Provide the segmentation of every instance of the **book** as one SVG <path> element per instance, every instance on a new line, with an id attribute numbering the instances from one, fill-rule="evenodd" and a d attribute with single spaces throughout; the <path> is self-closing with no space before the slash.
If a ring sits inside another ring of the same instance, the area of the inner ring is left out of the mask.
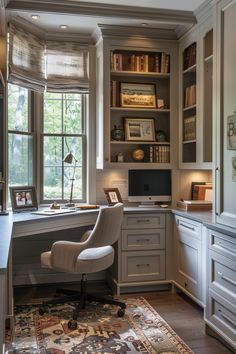
<path id="1" fill-rule="evenodd" d="M 177 202 L 177 208 L 187 211 L 203 211 L 212 210 L 212 203 L 211 201 L 197 200 L 182 200 Z"/>
<path id="2" fill-rule="evenodd" d="M 183 141 L 195 140 L 196 138 L 196 116 L 192 116 L 190 117 L 185 117 L 183 120 Z"/>
<path id="3" fill-rule="evenodd" d="M 195 184 L 193 188 L 193 199 L 196 200 L 206 200 L 206 191 L 208 190 L 212 190 L 212 184 L 202 184 L 204 185 L 200 184 L 200 185 Z"/>

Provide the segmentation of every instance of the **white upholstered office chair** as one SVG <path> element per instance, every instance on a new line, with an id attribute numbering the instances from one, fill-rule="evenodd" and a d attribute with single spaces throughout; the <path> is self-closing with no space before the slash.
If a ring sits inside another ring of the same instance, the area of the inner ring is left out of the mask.
<path id="1" fill-rule="evenodd" d="M 54 299 L 50 301 L 43 302 L 43 306 L 40 310 L 41 315 L 44 311 L 43 307 L 50 304 L 54 304 L 63 303 L 69 301 L 79 301 L 73 314 L 73 319 L 67 323 L 70 328 L 76 328 L 77 324 L 76 320 L 81 309 L 85 308 L 86 300 L 89 300 L 112 304 L 119 306 L 117 315 L 121 317 L 124 315 L 126 306 L 125 303 L 88 294 L 86 288 L 87 281 L 86 274 L 98 272 L 106 269 L 112 265 L 114 260 L 114 250 L 112 246 L 119 238 L 123 214 L 123 204 L 119 203 L 114 206 L 101 209 L 94 227 L 91 231 L 87 231 L 82 237 L 81 242 L 59 241 L 55 242 L 52 246 L 51 251 L 45 252 L 41 254 L 41 263 L 42 267 L 55 269 L 55 270 L 67 273 L 82 274 L 81 287 L 80 292 L 76 292 L 72 290 L 61 290 L 57 291 L 68 295 L 61 298 Z"/>

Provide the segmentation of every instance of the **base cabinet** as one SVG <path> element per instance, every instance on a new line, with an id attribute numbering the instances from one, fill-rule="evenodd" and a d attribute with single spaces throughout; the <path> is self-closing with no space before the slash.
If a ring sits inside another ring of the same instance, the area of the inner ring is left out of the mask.
<path id="1" fill-rule="evenodd" d="M 201 223 L 182 217 L 175 215 L 174 236 L 174 255 L 175 259 L 174 276 L 175 285 L 183 291 L 201 305 L 203 305 L 202 282 L 203 281 L 202 274 L 202 233 L 201 231 L 202 227 Z"/>
<path id="2" fill-rule="evenodd" d="M 207 230 L 208 237 L 208 243 L 207 258 L 209 259 L 207 273 L 208 274 L 207 281 L 207 299 L 205 317 L 206 322 L 210 327 L 236 350 L 236 238 L 224 233 L 209 229 Z"/>
<path id="3" fill-rule="evenodd" d="M 113 277 L 116 285 L 116 293 L 119 294 L 121 289 L 135 288 L 139 286 L 146 287 L 150 287 L 165 283 L 171 283 L 171 280 L 167 281 L 166 278 L 166 261 L 167 257 L 166 252 L 167 239 L 171 228 L 169 224 L 171 224 L 170 213 L 150 212 L 128 213 L 124 215 L 120 239 L 117 244 L 117 250 L 116 254 L 117 258 L 115 262 Z"/>

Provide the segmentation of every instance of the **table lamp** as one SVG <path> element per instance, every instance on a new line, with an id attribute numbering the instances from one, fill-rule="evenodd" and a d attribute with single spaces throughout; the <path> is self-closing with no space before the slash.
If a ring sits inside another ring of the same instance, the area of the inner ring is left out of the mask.
<path id="1" fill-rule="evenodd" d="M 63 162 L 70 164 L 72 164 L 74 159 L 74 162 L 75 160 L 73 171 L 72 178 L 70 179 L 71 181 L 71 186 L 70 197 L 69 202 L 64 205 L 67 207 L 74 207 L 75 205 L 72 200 L 73 200 L 73 189 L 74 185 L 75 175 L 76 164 L 78 161 L 72 153 L 73 152 L 69 152 L 65 157 L 63 160 Z"/>

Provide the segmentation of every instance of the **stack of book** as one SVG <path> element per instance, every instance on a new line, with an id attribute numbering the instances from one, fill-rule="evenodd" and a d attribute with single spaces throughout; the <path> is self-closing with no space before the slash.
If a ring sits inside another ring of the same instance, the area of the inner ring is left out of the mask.
<path id="1" fill-rule="evenodd" d="M 195 84 L 190 86 L 185 89 L 185 102 L 184 107 L 186 108 L 192 106 L 196 104 L 196 86 Z"/>
<path id="2" fill-rule="evenodd" d="M 183 121 L 183 141 L 188 141 L 197 139 L 196 138 L 196 116 L 193 116 L 189 117 L 185 117 Z"/>
<path id="3" fill-rule="evenodd" d="M 187 211 L 203 211 L 212 210 L 212 203 L 211 201 L 197 200 L 182 200 L 177 202 L 177 208 Z"/>
<path id="4" fill-rule="evenodd" d="M 183 56 L 183 62 L 184 70 L 185 70 L 196 64 L 196 42 L 189 46 L 189 47 L 185 49 Z"/>
<path id="5" fill-rule="evenodd" d="M 149 145 L 149 160 L 150 162 L 163 163 L 169 163 L 170 161 L 170 146 L 168 145 L 160 145 L 156 146 L 151 145 L 150 147 Z"/>

